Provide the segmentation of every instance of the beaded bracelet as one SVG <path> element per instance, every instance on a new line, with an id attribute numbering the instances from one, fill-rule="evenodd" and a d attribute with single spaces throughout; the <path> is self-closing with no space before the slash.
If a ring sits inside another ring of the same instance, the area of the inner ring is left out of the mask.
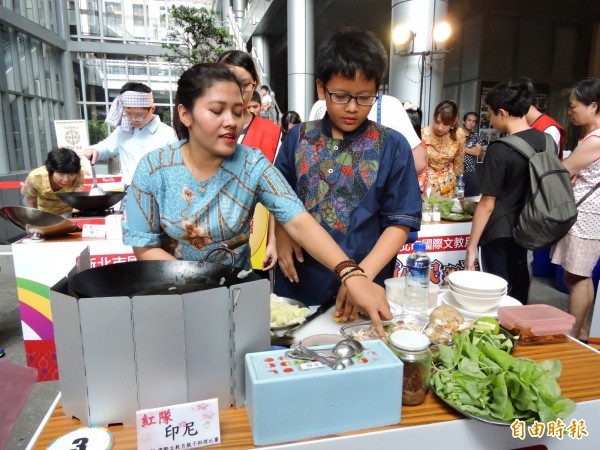
<path id="1" fill-rule="evenodd" d="M 347 275 L 350 273 L 358 271 L 360 271 L 364 273 L 364 269 L 363 269 L 358 265 L 354 267 L 340 275 L 340 280 L 341 280 Z"/>
<path id="2" fill-rule="evenodd" d="M 346 285 L 345 283 L 347 279 L 356 276 L 362 276 L 366 278 L 367 278 L 367 274 L 361 271 L 353 271 L 355 272 L 345 274 L 341 280 L 345 287 Z"/>
<path id="3" fill-rule="evenodd" d="M 345 269 L 349 267 L 357 267 L 358 265 L 354 260 L 350 259 L 342 261 L 335 266 L 334 271 L 335 274 L 338 279 L 341 279 L 340 272 Z"/>

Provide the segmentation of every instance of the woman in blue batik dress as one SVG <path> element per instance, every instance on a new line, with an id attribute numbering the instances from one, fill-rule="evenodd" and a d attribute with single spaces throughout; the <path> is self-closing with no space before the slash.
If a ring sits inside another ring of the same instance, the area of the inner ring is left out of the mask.
<path id="1" fill-rule="evenodd" d="M 225 66 L 218 64 L 197 64 L 184 72 L 178 82 L 174 123 L 180 142 L 151 152 L 140 161 L 129 189 L 126 210 L 128 220 L 123 224 L 124 244 L 132 246 L 138 260 L 180 259 L 201 261 L 210 250 L 227 244 L 249 234 L 251 221 L 256 203 L 261 202 L 293 238 L 313 256 L 337 275 L 352 294 L 352 301 L 355 307 L 369 315 L 374 322 L 381 336 L 385 336 L 380 319 L 391 319 L 391 313 L 382 288 L 369 281 L 328 234 L 306 211 L 302 203 L 277 169 L 276 170 L 260 151 L 236 143 L 242 128 L 243 103 L 240 85 L 234 73 Z M 251 269 L 249 244 L 245 243 L 235 249 L 240 256 L 245 269 Z M 210 257 L 225 259 L 229 256 L 216 252 Z"/>

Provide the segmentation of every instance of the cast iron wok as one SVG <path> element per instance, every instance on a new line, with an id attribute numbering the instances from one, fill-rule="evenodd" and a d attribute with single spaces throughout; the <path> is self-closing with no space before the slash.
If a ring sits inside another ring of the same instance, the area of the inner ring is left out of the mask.
<path id="1" fill-rule="evenodd" d="M 89 269 L 69 277 L 69 288 L 77 297 L 104 297 L 165 294 L 179 294 L 199 291 L 224 286 L 228 287 L 239 282 L 260 279 L 257 275 L 250 273 L 247 277 L 239 276 L 241 269 L 230 265 L 212 262 L 207 262 L 172 260 L 164 261 L 137 261 L 113 264 Z"/>
<path id="2" fill-rule="evenodd" d="M 56 193 L 60 200 L 75 209 L 86 212 L 93 211 L 103 211 L 111 207 L 121 200 L 125 196 L 125 192 L 117 191 L 109 191 L 101 195 L 92 195 L 88 192 L 70 192 Z"/>
<path id="3" fill-rule="evenodd" d="M 35 238 L 58 236 L 63 236 L 72 232 L 80 231 L 79 227 L 74 223 L 66 219 L 59 215 L 33 208 L 27 207 L 16 206 L 14 207 L 5 207 L 0 210 L 1 215 L 19 228 L 28 232 Z"/>

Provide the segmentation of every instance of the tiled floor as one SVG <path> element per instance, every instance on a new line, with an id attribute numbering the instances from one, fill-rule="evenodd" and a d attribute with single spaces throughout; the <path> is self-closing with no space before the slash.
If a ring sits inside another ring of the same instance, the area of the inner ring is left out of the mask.
<path id="1" fill-rule="evenodd" d="M 16 289 L 10 246 L 0 246 L 0 346 L 5 348 L 7 360 L 16 364 L 25 365 L 25 355 L 20 322 Z M 59 391 L 58 382 L 37 382 L 13 430 L 6 450 L 14 450 L 25 449 Z M 567 305 L 567 295 L 554 289 L 554 280 L 549 278 L 534 278 L 530 295 L 530 303 L 545 303 L 553 305 L 564 310 Z"/>

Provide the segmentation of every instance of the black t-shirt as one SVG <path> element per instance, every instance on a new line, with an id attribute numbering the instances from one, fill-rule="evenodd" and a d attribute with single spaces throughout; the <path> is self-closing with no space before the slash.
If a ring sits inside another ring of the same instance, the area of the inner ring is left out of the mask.
<path id="1" fill-rule="evenodd" d="M 480 239 L 480 245 L 484 245 L 495 239 L 501 238 L 512 237 L 512 231 L 516 224 L 519 215 L 524 206 L 530 183 L 528 160 L 516 150 L 503 142 L 498 140 L 491 143 L 487 148 L 481 175 L 480 190 L 483 195 L 496 197 L 495 207 Z M 545 150 L 545 138 L 544 133 L 534 129 L 528 129 L 514 134 L 524 140 L 538 152 Z"/>

